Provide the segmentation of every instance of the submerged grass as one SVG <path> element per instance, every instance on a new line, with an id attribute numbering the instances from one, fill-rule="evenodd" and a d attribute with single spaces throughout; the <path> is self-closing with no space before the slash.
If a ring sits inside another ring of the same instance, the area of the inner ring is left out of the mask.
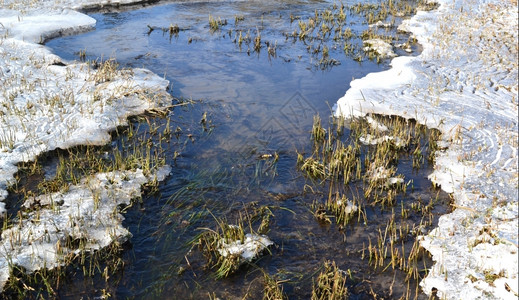
<path id="1" fill-rule="evenodd" d="M 290 26 L 283 31 L 281 39 L 285 39 L 285 43 L 299 43 L 305 48 L 313 67 L 324 70 L 331 68 L 341 63 L 337 55 L 342 55 L 360 62 L 368 59 L 380 63 L 386 59 L 385 54 L 364 49 L 363 41 L 374 39 L 380 39 L 391 44 L 400 39 L 396 31 L 395 23 L 416 13 L 417 8 L 422 9 L 428 9 L 433 5 L 427 0 L 383 0 L 376 4 L 360 3 L 347 5 L 335 3 L 321 9 L 317 9 L 312 13 L 296 16 L 292 14 L 287 16 Z M 264 13 L 247 28 L 244 24 L 245 15 L 235 15 L 232 22 L 235 28 L 230 28 L 227 33 L 229 38 L 241 50 L 245 43 L 247 55 L 254 52 L 260 53 L 264 43 L 267 46 L 268 59 L 278 57 L 277 40 L 267 40 L 261 33 L 267 27 L 264 23 Z M 209 32 L 214 33 L 218 32 L 228 24 L 227 20 L 209 15 Z M 170 39 L 172 34 L 178 35 L 178 28 L 170 27 Z M 404 47 L 408 53 L 412 50 L 409 43 Z M 150 34 L 155 27 L 148 25 Z M 251 37 L 251 32 L 257 31 L 255 35 Z M 403 43 L 394 46 L 400 47 Z"/>
<path id="2" fill-rule="evenodd" d="M 106 283 L 111 281 L 112 285 L 120 279 L 119 275 L 124 268 L 125 262 L 120 256 L 125 246 L 116 242 L 105 248 L 94 252 L 83 251 L 81 242 L 76 245 L 78 246 L 76 254 L 70 253 L 64 259 L 69 262 L 65 265 L 50 269 L 44 268 L 29 274 L 23 267 L 14 265 L 10 267 L 10 274 L 0 298 L 5 299 L 59 299 L 65 294 L 60 288 L 68 283 L 70 278 L 74 276 L 80 276 L 86 281 L 95 278 Z M 111 290 L 108 287 L 94 293 L 99 296 L 109 298 Z"/>
<path id="3" fill-rule="evenodd" d="M 133 171 L 140 168 L 144 175 L 153 179 L 145 185 L 147 192 L 157 192 L 159 183 L 156 176 L 152 176 L 158 169 L 166 164 L 165 147 L 183 148 L 183 144 L 177 135 L 176 139 L 171 133 L 171 127 L 176 126 L 168 122 L 162 122 L 158 116 L 164 113 L 148 112 L 147 114 L 137 118 L 128 127 L 120 127 L 111 134 L 118 139 L 110 145 L 102 146 L 79 146 L 63 150 L 58 150 L 41 155 L 34 161 L 19 165 L 19 172 L 15 175 L 18 183 L 10 188 L 11 198 L 23 202 L 34 199 L 29 205 L 24 204 L 22 210 L 20 203 L 12 203 L 4 222 L 2 231 L 19 224 L 29 215 L 39 215 L 40 210 L 49 209 L 59 212 L 61 204 L 56 202 L 42 203 L 36 200 L 38 195 L 49 195 L 55 192 L 65 193 L 73 185 L 79 185 L 90 176 L 100 173 L 108 173 L 114 171 Z M 78 237 L 67 236 L 55 245 L 57 254 L 62 265 L 50 270 L 45 268 L 26 275 L 24 269 L 15 264 L 11 266 L 11 276 L 3 294 L 11 298 L 59 298 L 61 285 L 67 282 L 67 278 L 72 274 L 85 278 L 102 278 L 106 281 L 116 273 L 120 274 L 125 262 L 120 258 L 123 246 L 116 240 L 107 248 L 96 251 L 91 250 L 92 245 L 97 242 Z M 97 208 L 100 197 L 94 194 L 94 212 Z M 135 195 L 135 200 L 141 200 L 140 195 Z M 117 211 L 113 211 L 114 218 L 117 218 Z M 73 221 L 81 223 L 80 219 Z"/>
<path id="4" fill-rule="evenodd" d="M 50 193 L 67 190 L 69 185 L 78 185 L 83 177 L 99 173 L 105 173 L 115 171 L 142 169 L 145 175 L 149 175 L 167 162 L 163 156 L 164 151 L 161 139 L 164 132 L 157 132 L 156 128 L 150 127 L 149 131 L 155 131 L 155 136 L 160 142 L 155 144 L 151 139 L 147 140 L 137 137 L 133 125 L 121 130 L 128 138 L 123 143 L 110 146 L 80 146 L 45 154 L 31 162 L 20 164 L 20 170 L 15 177 L 19 180 L 23 177 L 38 176 L 42 177 L 35 189 L 26 186 L 18 188 L 12 186 L 12 192 L 21 193 L 27 196 Z M 47 173 L 43 171 L 42 164 L 50 157 L 55 157 L 57 163 L 53 170 Z M 146 136 L 150 132 L 138 133 Z"/>
<path id="5" fill-rule="evenodd" d="M 288 299 L 287 295 L 283 292 L 283 288 L 281 284 L 281 281 L 276 279 L 274 276 L 270 276 L 266 273 L 264 273 L 264 291 L 263 300 L 284 300 Z"/>
<path id="6" fill-rule="evenodd" d="M 406 193 L 407 183 L 388 184 L 386 179 L 376 175 L 394 176 L 398 171 L 395 167 L 399 160 L 398 152 L 411 153 L 407 146 L 401 146 L 396 138 L 405 139 L 405 134 L 400 137 L 399 124 L 390 127 L 395 128 L 395 133 L 388 135 L 393 137 L 366 151 L 366 147 L 361 140 L 367 141 L 367 134 L 373 135 L 372 139 L 379 139 L 385 136 L 371 131 L 371 126 L 359 126 L 358 140 L 353 139 L 353 144 L 343 138 L 344 120 L 337 120 L 338 125 L 325 131 L 320 121 L 315 123 L 314 152 L 311 157 L 305 159 L 301 153 L 301 167 L 311 179 L 321 182 L 329 183 L 326 200 L 316 200 L 316 207 L 320 205 L 320 215 L 341 227 L 357 222 L 369 222 L 365 212 L 365 205 L 382 206 L 391 209 L 398 208 L 395 191 Z M 413 270 L 412 274 L 419 269 L 402 267 L 400 260 L 406 255 L 397 251 L 394 245 L 405 239 L 405 232 L 421 232 L 401 225 L 395 225 L 396 221 L 386 223 L 386 227 L 379 230 L 376 243 L 368 247 L 370 258 L 379 255 L 370 261 L 375 268 L 385 269 L 389 266 L 385 260 L 391 256 L 391 265 L 393 269 Z M 333 11 L 316 12 L 312 22 L 304 22 L 303 42 L 313 40 L 317 41 L 329 39 L 332 35 L 349 47 L 348 53 L 355 53 L 350 43 L 351 38 L 357 38 L 357 34 L 350 28 L 340 28 L 330 22 L 337 20 L 345 23 L 348 13 L 348 9 L 342 6 L 333 8 L 338 12 L 336 17 Z M 249 218 L 246 222 L 239 221 L 237 227 L 228 223 L 225 218 L 215 218 L 216 224 L 215 228 L 204 231 L 205 244 L 214 246 L 215 242 L 223 239 L 243 241 L 245 232 L 252 231 L 251 223 L 255 223 L 256 233 L 267 233 L 273 213 L 268 207 L 262 207 L 262 213 Z M 315 295 L 316 299 L 340 297 L 348 294 L 343 272 L 328 263 L 317 281 Z M 205 193 L 210 193 L 217 184 L 203 186 L 203 179 L 196 184 L 188 184 L 168 201 L 168 205 L 176 205 L 183 197 L 199 197 L 203 203 Z M 218 278 L 226 277 L 235 272 L 239 258 L 232 257 L 222 262 L 216 253 L 211 253 L 209 260 Z M 264 293 L 271 299 L 283 298 L 282 291 L 278 280 L 265 275 L 265 281 L 269 291 Z M 308 50 L 321 55 L 320 65 L 325 65 L 330 59 L 332 48 L 321 44 L 312 47 Z M 239 43 L 254 43 L 254 49 L 259 52 L 261 48 L 261 33 L 258 28 L 255 39 L 248 32 L 246 37 L 239 31 Z M 413 147 L 413 166 L 419 168 L 425 163 L 426 152 L 422 151 L 424 142 L 420 140 L 420 146 Z M 274 159 L 262 155 L 255 165 L 258 172 L 275 167 Z M 60 176 L 64 178 L 63 182 L 75 181 L 74 171 L 59 171 Z M 348 193 L 348 184 L 358 184 L 361 188 L 361 193 Z M 195 223 L 200 214 L 193 212 L 189 217 L 181 218 L 189 223 Z M 210 28 L 216 31 L 223 25 L 213 18 L 212 26 L 210 16 Z M 408 219 L 409 209 L 402 205 L 402 219 Z M 418 203 L 415 210 L 425 215 L 424 206 Z M 199 122 L 205 127 L 208 123 L 206 113 Z M 360 9 L 382 9 L 380 5 Z M 412 250 L 405 253 L 420 253 L 415 248 L 416 242 Z M 418 254 L 409 254 L 413 263 Z M 177 216 L 178 210 L 169 215 L 170 219 Z M 149 152 L 144 144 L 144 158 Z M 131 167 L 133 159 L 123 164 Z M 188 207 L 182 207 L 182 213 L 187 213 Z M 217 182 L 226 182 L 225 177 L 221 181 L 216 177 Z M 175 133 L 182 134 L 178 127 Z M 232 186 L 223 190 L 233 190 Z M 311 37 L 317 31 L 317 37 Z M 272 47 L 268 46 L 269 55 Z M 93 162 L 94 166 L 102 163 Z M 236 18 L 235 23 L 242 21 Z"/>
<path id="7" fill-rule="evenodd" d="M 437 142 L 441 136 L 438 131 L 399 117 L 386 117 L 371 115 L 364 119 L 356 119 L 348 123 L 341 119 L 333 119 L 332 125 L 325 130 L 319 117 L 315 116 L 311 136 L 313 148 L 311 155 L 305 158 L 303 154 L 298 154 L 298 164 L 301 171 L 318 186 L 313 192 L 328 188 L 324 202 L 316 199 L 310 207 L 316 219 L 323 224 L 336 224 L 338 230 L 344 230 L 348 224 L 362 223 L 367 225 L 371 221 L 366 211 L 368 206 L 372 209 L 378 207 L 383 211 L 387 211 L 389 218 L 386 224 L 377 229 L 376 241 L 368 237 L 368 244 L 362 248 L 362 258 L 367 259 L 370 266 L 383 272 L 389 269 L 403 272 L 406 281 L 419 282 L 424 275 L 425 265 L 420 265 L 424 252 L 419 245 L 417 237 L 432 225 L 434 217 L 432 213 L 433 207 L 438 203 L 438 197 L 430 199 L 428 205 L 419 200 L 409 203 L 404 201 L 408 186 L 412 185 L 412 181 L 405 182 L 405 174 L 398 174 L 403 162 L 407 162 L 415 170 L 434 164 L 435 151 L 440 150 Z M 351 134 L 347 137 L 343 136 L 347 124 Z M 408 298 L 411 291 L 407 291 L 403 298 Z"/>

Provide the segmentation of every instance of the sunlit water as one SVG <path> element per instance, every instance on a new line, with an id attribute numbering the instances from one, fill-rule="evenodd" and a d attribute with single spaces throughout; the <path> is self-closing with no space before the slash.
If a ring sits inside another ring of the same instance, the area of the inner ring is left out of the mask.
<path id="1" fill-rule="evenodd" d="M 341 230 L 333 226 L 319 224 L 311 213 L 310 207 L 313 201 L 327 196 L 303 193 L 304 184 L 308 183 L 296 167 L 297 151 L 304 153 L 310 149 L 310 133 L 313 115 L 319 114 L 325 121 L 330 116 L 333 103 L 344 94 L 351 80 L 388 67 L 387 59 L 380 64 L 367 60 L 360 63 L 345 55 L 341 47 L 330 44 L 330 57 L 340 61 L 340 65 L 321 69 L 317 58 L 307 53 L 307 44 L 283 36 L 297 29 L 297 21 L 290 23 L 290 14 L 305 20 L 319 10 L 330 7 L 332 1 L 246 1 L 207 3 L 175 3 L 127 11 L 91 15 L 98 22 L 95 30 L 81 35 L 62 38 L 46 43 L 55 53 L 68 60 L 79 59 L 79 52 L 84 50 L 88 59 L 115 58 L 121 66 L 145 67 L 171 81 L 171 92 L 175 97 L 203 100 L 192 105 L 174 108 L 169 116 L 172 128 L 179 127 L 184 142 L 173 142 L 165 148 L 167 161 L 174 166 L 173 172 L 157 194 L 146 196 L 141 205 L 136 205 L 126 213 L 126 224 L 134 236 L 123 252 L 124 268 L 106 281 L 100 277 L 87 280 L 78 275 L 63 283 L 58 292 L 61 298 L 100 297 L 103 289 L 119 299 L 133 298 L 202 299 L 215 296 L 221 299 L 261 298 L 263 294 L 263 272 L 277 275 L 290 299 L 310 299 L 312 279 L 318 274 L 324 260 L 335 260 L 342 270 L 350 270 L 354 276 L 347 282 L 353 299 L 371 298 L 370 287 L 383 297 L 398 298 L 407 290 L 402 273 L 390 271 L 373 270 L 359 253 L 369 237 L 376 241 L 376 230 L 387 222 L 389 213 L 378 209 L 368 209 L 369 224 L 358 223 Z M 189 243 L 204 228 L 215 228 L 215 218 L 224 216 L 231 222 L 244 210 L 250 210 L 259 205 L 268 205 L 274 214 L 268 235 L 275 243 L 268 254 L 226 279 L 215 280 L 213 270 L 204 269 L 205 261 L 200 255 L 189 253 Z M 425 178 L 432 166 L 416 171 L 411 168 L 409 160 L 403 159 L 399 171 L 414 182 L 415 190 L 399 200 L 436 197 L 436 192 Z M 264 44 L 259 54 L 244 43 L 241 48 L 233 41 L 237 35 L 237 30 L 250 31 L 253 38 L 259 30 Z M 349 14 L 350 27 L 358 34 L 368 27 L 359 17 Z M 214 32 L 209 28 L 209 15 L 229 22 Z M 278 163 L 259 159 L 262 154 L 279 154 Z M 269 56 L 265 42 L 276 43 L 276 57 Z M 178 25 L 180 32 L 170 35 L 167 31 L 170 25 Z M 205 112 L 207 117 L 205 131 L 200 122 Z M 236 15 L 245 18 L 235 24 Z M 163 125 L 167 119 L 155 119 Z M 179 268 L 186 270 L 178 275 Z"/>

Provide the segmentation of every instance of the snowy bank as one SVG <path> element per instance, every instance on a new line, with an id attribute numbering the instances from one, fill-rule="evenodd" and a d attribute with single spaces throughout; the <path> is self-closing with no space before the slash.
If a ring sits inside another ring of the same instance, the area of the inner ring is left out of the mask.
<path id="1" fill-rule="evenodd" d="M 124 218 L 120 213 L 118 207 L 122 205 L 126 206 L 131 205 L 130 201 L 141 196 L 141 186 L 150 181 L 162 181 L 170 171 L 170 167 L 163 167 L 155 175 L 145 176 L 142 170 L 130 171 L 118 171 L 98 174 L 83 179 L 80 184 L 70 186 L 66 192 L 59 192 L 27 199 L 23 205 L 29 209 L 41 208 L 22 214 L 23 218 L 14 226 L 2 232 L 0 244 L 0 290 L 2 290 L 9 277 L 11 268 L 22 266 L 24 271 L 30 273 L 43 268 L 52 268 L 64 265 L 70 262 L 74 256 L 79 255 L 84 251 L 92 251 L 101 249 L 108 246 L 115 241 L 122 244 L 131 237 L 131 233 L 121 225 Z M 72 241 L 78 241 L 76 246 Z"/>
<path id="2" fill-rule="evenodd" d="M 79 32 L 95 25 L 95 20 L 85 15 L 66 9 L 53 10 L 27 6 L 23 12 L 10 9 L 0 9 L 0 111 L 0 212 L 4 211 L 4 200 L 7 195 L 6 188 L 15 181 L 13 175 L 17 172 L 16 163 L 33 160 L 38 154 L 60 148 L 66 148 L 82 144 L 104 144 L 110 140 L 109 132 L 118 126 L 126 124 L 128 116 L 142 113 L 146 110 L 167 105 L 170 101 L 170 97 L 165 91 L 169 82 L 144 69 L 116 70 L 114 64 L 110 62 L 95 69 L 83 63 L 74 63 L 66 65 L 46 48 L 35 43 L 61 34 Z"/>
<path id="3" fill-rule="evenodd" d="M 0 214 L 4 214 L 8 186 L 15 183 L 14 174 L 18 171 L 17 164 L 33 160 L 40 154 L 59 148 L 63 149 L 79 145 L 101 145 L 110 141 L 109 132 L 121 125 L 125 125 L 129 116 L 143 113 L 147 109 L 164 107 L 170 104 L 172 98 L 165 92 L 169 82 L 144 69 L 119 70 L 115 61 L 100 62 L 94 67 L 85 63 L 66 63 L 40 44 L 49 38 L 91 30 L 95 24 L 95 20 L 74 10 L 82 7 L 110 3 L 115 1 L 8 1 L 0 1 Z M 161 180 L 170 172 L 167 166 L 154 174 L 143 174 L 142 170 L 122 171 L 100 174 L 83 179 L 79 185 L 70 186 L 66 192 L 38 196 L 33 199 L 26 199 L 27 212 L 20 212 L 21 219 L 2 232 L 0 243 L 0 293 L 13 267 L 22 267 L 27 273 L 43 268 L 50 268 L 65 264 L 71 255 L 79 251 L 93 251 L 127 239 L 130 234 L 121 224 L 123 219 L 118 210 L 118 205 L 128 205 L 131 199 L 141 195 L 140 186 L 150 181 Z M 67 241 L 80 240 L 83 245 L 81 249 L 67 249 Z"/>
<path id="4" fill-rule="evenodd" d="M 447 150 L 437 153 L 435 170 L 429 179 L 454 196 L 456 210 L 440 218 L 438 227 L 421 239 L 421 245 L 431 253 L 435 264 L 421 284 L 425 293 L 430 294 L 437 290 L 437 297 L 451 299 L 473 299 L 480 298 L 517 299 L 518 287 L 518 91 L 518 16 L 517 4 L 512 1 L 462 0 L 439 0 L 440 8 L 429 12 L 422 11 L 398 28 L 412 33 L 423 47 L 423 52 L 417 57 L 398 57 L 393 59 L 390 70 L 371 74 L 351 82 L 351 87 L 335 106 L 335 114 L 350 117 L 366 116 L 371 113 L 403 116 L 440 130 Z"/>

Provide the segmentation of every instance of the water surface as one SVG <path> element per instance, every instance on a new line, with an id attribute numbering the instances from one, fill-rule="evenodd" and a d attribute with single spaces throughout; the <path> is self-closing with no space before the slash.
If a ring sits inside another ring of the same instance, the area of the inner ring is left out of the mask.
<path id="1" fill-rule="evenodd" d="M 369 237 L 376 241 L 377 230 L 388 221 L 390 209 L 368 208 L 368 224 L 360 222 L 346 228 L 320 224 L 311 213 L 311 203 L 326 198 L 324 194 L 304 192 L 306 187 L 317 185 L 305 178 L 296 166 L 297 152 L 306 153 L 311 150 L 310 135 L 313 115 L 319 114 L 326 121 L 335 101 L 343 95 L 351 80 L 388 68 L 388 59 L 378 63 L 365 58 L 361 63 L 344 54 L 341 44 L 328 40 L 329 55 L 341 64 L 325 67 L 319 66 L 319 54 L 308 53 L 308 48 L 317 45 L 285 37 L 298 28 L 298 20 L 291 22 L 291 16 L 306 20 L 318 11 L 332 7 L 333 1 L 235 1 L 164 4 L 130 11 L 91 14 L 97 21 L 96 29 L 85 34 L 53 40 L 46 44 L 59 56 L 72 61 L 83 51 L 87 59 L 115 58 L 121 66 L 147 68 L 169 80 L 172 95 L 178 98 L 198 100 L 195 104 L 173 109 L 167 118 L 150 118 L 160 125 L 181 128 L 181 138 L 164 147 L 167 162 L 174 166 L 172 175 L 161 185 L 158 193 L 146 196 L 142 203 L 127 212 L 125 222 L 134 236 L 122 255 L 125 267 L 107 280 L 101 278 L 85 279 L 77 275 L 61 286 L 59 294 L 61 298 L 98 297 L 105 291 L 117 298 L 178 299 L 218 297 L 222 299 L 260 299 L 263 294 L 263 272 L 278 276 L 289 299 L 310 299 L 312 281 L 325 260 L 334 260 L 344 270 L 349 270 L 353 274 L 348 283 L 353 299 L 371 298 L 370 289 L 387 298 L 399 298 L 407 289 L 402 272 L 374 270 L 359 255 Z M 204 267 L 205 261 L 189 244 L 205 228 L 215 228 L 215 218 L 225 217 L 231 222 L 245 211 L 252 212 L 257 206 L 268 206 L 273 212 L 268 236 L 277 244 L 266 255 L 226 279 L 214 280 L 214 271 Z M 410 158 L 403 158 L 398 170 L 414 183 L 414 191 L 399 197 L 399 203 L 435 198 L 437 193 L 425 178 L 432 166 L 427 166 L 417 171 L 410 166 Z M 259 31 L 262 38 L 262 50 L 256 52 L 252 45 L 234 43 L 240 31 L 255 37 Z M 348 26 L 358 35 L 369 27 L 362 18 L 348 11 Z M 208 16 L 228 21 L 217 30 L 211 30 Z M 279 155 L 279 160 L 259 159 L 263 154 Z M 267 43 L 276 45 L 276 55 L 269 55 Z M 169 26 L 178 26 L 178 32 L 170 33 Z M 133 126 L 148 127 L 136 120 Z M 399 40 L 405 41 L 408 37 L 400 35 Z M 351 42 L 359 44 L 361 39 L 356 38 Z M 244 17 L 236 23 L 235 16 Z"/>

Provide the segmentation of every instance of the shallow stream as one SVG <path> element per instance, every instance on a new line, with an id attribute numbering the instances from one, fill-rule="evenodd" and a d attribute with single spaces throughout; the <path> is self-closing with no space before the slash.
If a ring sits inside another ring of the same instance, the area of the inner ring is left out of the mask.
<path id="1" fill-rule="evenodd" d="M 362 53 L 360 37 L 351 38 L 351 44 L 358 49 L 351 54 L 344 54 L 344 40 L 334 41 L 331 37 L 318 42 L 287 36 L 299 29 L 298 20 L 307 20 L 316 13 L 333 7 L 333 1 L 225 1 L 213 2 L 172 3 L 124 11 L 91 14 L 97 21 L 96 29 L 87 33 L 49 41 L 46 45 L 66 60 L 93 60 L 115 58 L 121 67 L 145 67 L 171 81 L 171 94 L 181 101 L 164 117 L 133 118 L 131 126 L 144 137 L 151 138 L 146 132 L 171 128 L 170 142 L 156 140 L 173 172 L 156 193 L 148 195 L 125 213 L 125 224 L 134 236 L 119 255 L 125 264 L 108 278 L 100 275 L 85 279 L 78 270 L 60 284 L 57 294 L 61 299 L 96 298 L 109 294 L 116 299 L 136 298 L 141 299 L 259 299 L 263 298 L 264 272 L 276 278 L 290 299 L 310 299 L 313 283 L 325 260 L 332 260 L 348 274 L 347 285 L 352 299 L 415 297 L 417 280 L 405 281 L 403 272 L 386 267 L 374 269 L 364 255 L 369 240 L 375 241 L 395 212 L 418 201 L 428 203 L 434 200 L 433 217 L 427 230 L 447 208 L 448 197 L 435 189 L 427 179 L 432 167 L 427 163 L 420 169 L 412 168 L 412 157 L 406 154 L 399 160 L 398 170 L 414 188 L 399 196 L 394 207 L 366 206 L 366 219 L 341 227 L 316 220 L 312 204 L 326 198 L 328 191 L 319 181 L 309 179 L 297 167 L 297 153 L 310 154 L 312 147 L 310 136 L 314 115 L 320 115 L 326 125 L 336 100 L 343 95 L 351 80 L 388 68 L 389 59 L 371 60 Z M 224 218 L 232 224 L 242 214 L 252 214 L 257 208 L 266 206 L 272 212 L 267 235 L 275 244 L 267 253 L 227 278 L 215 279 L 214 270 L 207 267 L 205 260 L 192 243 L 205 228 L 216 229 L 216 219 Z M 368 28 L 365 18 L 352 11 L 346 11 L 346 24 L 357 37 Z M 399 35 L 393 27 L 382 32 L 395 38 L 394 44 L 408 41 L 409 36 Z M 127 138 L 128 132 L 124 131 L 113 140 L 115 147 Z M 418 224 L 421 216 L 411 216 L 398 222 Z M 262 49 L 255 49 L 254 39 L 260 33 Z M 215 29 L 210 26 L 210 18 L 223 21 Z M 239 45 L 239 32 L 251 39 Z M 425 254 L 420 275 L 429 263 Z M 398 55 L 408 55 L 405 51 L 396 49 Z M 324 46 L 330 54 L 323 58 Z M 50 169 L 57 162 L 48 162 Z"/>

